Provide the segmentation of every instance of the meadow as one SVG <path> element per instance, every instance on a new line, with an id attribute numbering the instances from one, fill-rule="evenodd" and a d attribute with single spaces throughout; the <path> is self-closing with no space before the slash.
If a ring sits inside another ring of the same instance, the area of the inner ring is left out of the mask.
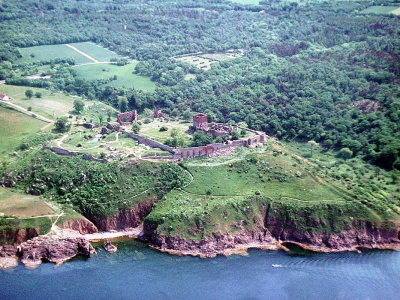
<path id="1" fill-rule="evenodd" d="M 141 129 L 139 133 L 141 135 L 152 139 L 159 142 L 164 143 L 166 139 L 171 138 L 171 133 L 173 129 L 177 129 L 177 135 L 183 137 L 185 141 L 185 146 L 189 146 L 191 139 L 191 135 L 185 132 L 188 130 L 188 127 L 193 124 L 179 121 L 161 121 L 156 119 L 148 124 L 141 125 Z M 160 131 L 160 128 L 164 126 L 169 130 L 165 131 Z"/>
<path id="2" fill-rule="evenodd" d="M 0 144 L 0 161 L 4 161 L 8 159 L 8 154 L 14 150 L 19 146 L 21 142 L 31 134 L 36 132 L 47 123 L 38 120 L 16 111 L 7 107 L 0 103 L 0 140 L 2 141 Z"/>
<path id="3" fill-rule="evenodd" d="M 238 196 L 263 195 L 273 199 L 290 199 L 296 201 L 332 201 L 343 200 L 343 197 L 329 186 L 326 182 L 319 180 L 310 174 L 295 157 L 288 153 L 281 154 L 277 151 L 266 150 L 264 153 L 246 154 L 250 151 L 246 149 L 241 149 L 242 153 L 242 160 L 222 164 L 218 165 L 217 161 L 206 167 L 188 163 L 187 168 L 194 178 L 193 182 L 185 188 L 186 192 L 202 195 L 227 196 Z"/>
<path id="4" fill-rule="evenodd" d="M 0 187 L 0 214 L 3 213 L 4 215 L 20 217 L 28 217 L 54 213 L 53 209 L 50 207 L 42 200 L 39 197 L 30 195 L 9 189 Z"/>
<path id="5" fill-rule="evenodd" d="M 117 80 L 113 80 L 106 84 L 106 85 L 114 87 L 122 87 L 139 89 L 147 91 L 155 91 L 156 85 L 147 77 L 139 76 L 133 73 L 135 69 L 137 62 L 133 62 L 124 66 L 118 66 L 114 64 L 96 64 L 77 66 L 74 68 L 77 73 L 77 78 L 83 78 L 87 80 L 106 79 L 112 77 L 117 76 Z"/>

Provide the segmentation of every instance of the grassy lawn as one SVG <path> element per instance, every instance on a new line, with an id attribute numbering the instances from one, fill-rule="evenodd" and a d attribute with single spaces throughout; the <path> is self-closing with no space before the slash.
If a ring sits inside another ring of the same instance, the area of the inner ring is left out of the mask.
<path id="1" fill-rule="evenodd" d="M 135 69 L 136 63 L 131 63 L 124 66 L 118 66 L 114 64 L 102 64 L 92 65 L 76 66 L 75 69 L 77 72 L 77 78 L 84 78 L 88 80 L 102 79 L 106 79 L 112 77 L 117 76 L 117 79 L 106 84 L 109 86 L 120 87 L 124 86 L 128 88 L 132 88 L 144 90 L 149 91 L 155 91 L 156 86 L 149 78 L 137 75 L 132 73 Z"/>
<path id="2" fill-rule="evenodd" d="M 59 44 L 57 45 L 51 45 L 37 46 L 25 48 L 20 48 L 23 57 L 16 62 L 18 63 L 22 63 L 42 61 L 48 61 L 52 59 L 61 58 L 73 58 L 77 64 L 89 63 L 93 61 L 84 56 L 67 46 L 63 44 Z M 30 57 L 32 53 L 35 57 Z"/>
<path id="3" fill-rule="evenodd" d="M 0 140 L 3 142 L 0 142 L 0 152 L 1 156 L 0 161 L 7 157 L 5 155 L 12 151 L 27 137 L 31 134 L 38 131 L 43 126 L 48 123 L 43 122 L 31 117 L 4 106 L 0 104 Z"/>
<path id="4" fill-rule="evenodd" d="M 50 214 L 54 212 L 47 204 L 38 197 L 29 195 L 6 188 L 0 187 L 0 213 L 3 213 L 5 215 L 13 215 L 19 217 L 25 217 L 36 216 L 46 214 Z"/>
<path id="5" fill-rule="evenodd" d="M 81 43 L 76 43 L 70 44 L 70 45 L 75 47 L 81 51 L 92 57 L 100 62 L 106 62 L 110 61 L 111 58 L 118 58 L 116 59 L 122 58 L 122 57 L 115 53 L 111 51 L 93 43 L 89 42 L 83 42 Z"/>

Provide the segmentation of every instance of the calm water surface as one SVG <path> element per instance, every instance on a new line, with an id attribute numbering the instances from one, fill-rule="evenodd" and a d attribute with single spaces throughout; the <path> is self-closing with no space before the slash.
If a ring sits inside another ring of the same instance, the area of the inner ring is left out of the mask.
<path id="1" fill-rule="evenodd" d="M 48 262 L 33 270 L 26 269 L 21 265 L 12 270 L 0 271 L 0 299 L 170 299 L 346 299 L 377 299 L 381 300 L 400 299 L 400 253 L 392 251 L 363 251 L 363 253 L 315 254 L 305 253 L 294 255 L 278 251 L 250 250 L 248 256 L 217 257 L 212 259 L 172 256 L 149 249 L 145 244 L 134 240 L 126 240 L 114 243 L 119 247 L 118 253 L 107 253 L 100 248 L 97 255 L 89 259 L 78 258 L 68 262 L 57 268 Z M 271 267 L 277 263 L 282 267 Z"/>

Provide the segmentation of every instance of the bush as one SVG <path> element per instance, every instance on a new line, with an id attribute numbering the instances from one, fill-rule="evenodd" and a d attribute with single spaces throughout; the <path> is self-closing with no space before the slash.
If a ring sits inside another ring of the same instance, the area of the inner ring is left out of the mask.
<path id="1" fill-rule="evenodd" d="M 36 92 L 35 95 L 36 98 L 42 98 L 42 93 L 38 92 Z"/>
<path id="2" fill-rule="evenodd" d="M 168 127 L 166 127 L 165 125 L 163 126 L 158 130 L 161 132 L 163 132 L 168 131 Z"/>
<path id="3" fill-rule="evenodd" d="M 148 124 L 152 122 L 153 121 L 149 118 L 147 118 L 143 120 L 144 125 L 145 124 Z"/>

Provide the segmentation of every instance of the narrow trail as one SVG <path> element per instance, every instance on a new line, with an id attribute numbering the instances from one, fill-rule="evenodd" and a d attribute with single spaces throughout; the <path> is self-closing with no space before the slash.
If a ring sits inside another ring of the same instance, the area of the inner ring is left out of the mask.
<path id="1" fill-rule="evenodd" d="M 99 63 L 99 61 L 98 61 L 92 57 L 85 53 L 81 51 L 75 47 L 69 44 L 64 44 L 68 47 L 69 47 L 82 55 L 96 63 Z"/>
<path id="2" fill-rule="evenodd" d="M 10 102 L 4 101 L 0 102 L 3 103 L 7 105 L 17 109 L 20 112 L 37 119 L 48 123 L 53 123 L 54 121 L 49 119 L 34 112 L 28 110 L 20 106 Z"/>

